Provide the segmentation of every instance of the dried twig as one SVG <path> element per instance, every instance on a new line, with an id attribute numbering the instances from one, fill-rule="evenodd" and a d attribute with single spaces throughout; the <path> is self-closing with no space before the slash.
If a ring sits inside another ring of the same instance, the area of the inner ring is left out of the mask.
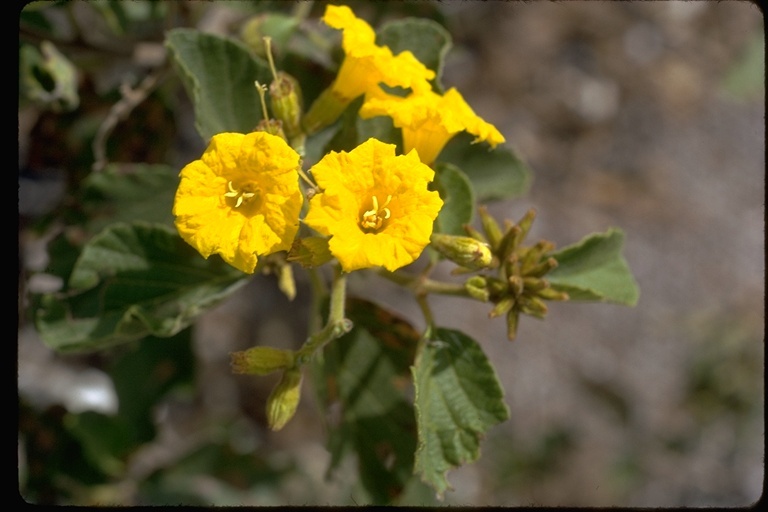
<path id="1" fill-rule="evenodd" d="M 109 113 L 100 126 L 92 144 L 94 156 L 94 162 L 91 169 L 95 172 L 100 172 L 106 165 L 106 142 L 118 122 L 126 118 L 131 111 L 149 96 L 166 75 L 167 68 L 161 68 L 146 76 L 137 87 L 132 89 L 127 83 L 122 84 L 120 88 L 122 98 L 112 106 Z"/>

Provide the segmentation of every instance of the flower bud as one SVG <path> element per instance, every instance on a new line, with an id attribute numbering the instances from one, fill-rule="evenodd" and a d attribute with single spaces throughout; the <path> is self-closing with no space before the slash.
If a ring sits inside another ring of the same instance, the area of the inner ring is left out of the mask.
<path id="1" fill-rule="evenodd" d="M 490 296 L 490 293 L 487 287 L 487 279 L 482 276 L 471 276 L 465 283 L 465 288 L 470 296 L 475 299 L 485 302 L 489 300 Z"/>
<path id="2" fill-rule="evenodd" d="M 507 313 L 512 309 L 515 304 L 515 298 L 509 296 L 500 300 L 492 310 L 489 314 L 489 318 L 494 318 L 502 315 Z"/>
<path id="3" fill-rule="evenodd" d="M 434 233 L 431 238 L 431 245 L 443 255 L 452 261 L 462 266 L 473 270 L 477 270 L 488 267 L 491 263 L 492 259 L 492 254 L 488 245 L 472 238 Z"/>
<path id="4" fill-rule="evenodd" d="M 523 237 L 521 228 L 515 224 L 509 228 L 500 241 L 497 252 L 500 260 L 505 261 L 509 259 L 510 255 L 512 255 L 519 244 Z"/>
<path id="5" fill-rule="evenodd" d="M 507 314 L 507 336 L 509 341 L 513 341 L 516 337 L 519 320 L 519 313 L 516 309 L 511 309 Z"/>
<path id="6" fill-rule="evenodd" d="M 545 240 L 541 240 L 534 245 L 526 248 L 522 248 L 518 251 L 521 253 L 520 262 L 521 272 L 525 275 L 529 275 L 530 270 L 535 266 L 539 264 L 544 254 L 552 250 L 555 247 L 553 243 Z"/>
<path id="7" fill-rule="evenodd" d="M 284 371 L 280 380 L 273 390 L 268 399 L 266 411 L 268 425 L 271 430 L 276 431 L 281 430 L 294 415 L 300 399 L 302 376 L 300 368 L 291 368 Z"/>
<path id="8" fill-rule="evenodd" d="M 294 353 L 290 350 L 286 350 L 263 346 L 251 348 L 245 351 L 239 351 L 230 354 L 232 371 L 237 374 L 244 374 L 267 375 L 276 371 L 294 366 Z"/>
<path id="9" fill-rule="evenodd" d="M 569 300 L 569 296 L 567 292 L 555 290 L 553 287 L 548 287 L 543 289 L 536 292 L 536 295 L 541 298 L 547 300 L 558 301 L 562 301 Z"/>
<path id="10" fill-rule="evenodd" d="M 513 296 L 516 297 L 520 296 L 523 292 L 524 288 L 524 282 L 521 276 L 513 275 L 508 278 L 509 287 L 510 285 L 510 290 Z"/>
<path id="11" fill-rule="evenodd" d="M 540 318 L 544 318 L 548 310 L 547 305 L 538 297 L 525 295 L 519 299 L 519 307 L 521 312 Z"/>
<path id="12" fill-rule="evenodd" d="M 539 277 L 523 277 L 522 279 L 524 287 L 527 292 L 537 292 L 546 288 L 549 287 L 549 283 L 546 280 Z"/>
<path id="13" fill-rule="evenodd" d="M 487 278 L 487 287 L 491 295 L 491 298 L 498 298 L 509 292 L 509 283 L 494 277 Z"/>
<path id="14" fill-rule="evenodd" d="M 536 209 L 530 208 L 517 224 L 521 229 L 522 235 L 523 239 L 528 233 L 531 227 L 536 215 Z"/>
<path id="15" fill-rule="evenodd" d="M 539 263 L 528 268 L 525 272 L 526 276 L 537 278 L 542 276 L 546 274 L 558 266 L 558 263 L 556 259 L 552 257 L 550 257 L 545 260 L 540 262 Z"/>
<path id="16" fill-rule="evenodd" d="M 485 206 L 481 206 L 478 210 L 479 212 L 483 229 L 492 248 L 496 250 L 503 236 L 500 227 L 493 217 L 489 214 Z"/>
<path id="17" fill-rule="evenodd" d="M 271 108 L 274 115 L 278 120 L 282 121 L 285 134 L 291 139 L 301 132 L 300 122 L 302 109 L 300 87 L 298 81 L 293 77 L 282 71 L 279 71 L 269 87 Z"/>

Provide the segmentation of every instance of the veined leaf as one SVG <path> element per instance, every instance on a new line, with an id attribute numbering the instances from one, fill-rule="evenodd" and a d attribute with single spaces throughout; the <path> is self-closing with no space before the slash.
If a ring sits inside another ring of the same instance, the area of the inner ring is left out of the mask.
<path id="1" fill-rule="evenodd" d="M 398 496 L 413 476 L 413 459 L 416 446 L 414 413 L 409 394 L 411 390 L 409 370 L 420 335 L 407 323 L 366 300 L 347 300 L 347 316 L 354 322 L 354 328 L 346 335 L 330 343 L 324 352 L 319 389 L 328 410 L 340 410 L 340 417 L 332 421 L 330 427 L 329 447 L 332 457 L 330 471 L 340 463 L 344 454 L 350 450 L 357 453 L 361 482 L 376 504 L 387 504 Z"/>
<path id="2" fill-rule="evenodd" d="M 460 236 L 465 235 L 463 224 L 471 224 L 475 208 L 473 188 L 465 174 L 459 169 L 451 164 L 439 163 L 435 165 L 435 179 L 431 188 L 438 191 L 444 203 L 435 222 L 435 232 Z"/>
<path id="3" fill-rule="evenodd" d="M 187 91 L 194 104 L 197 130 L 206 142 L 215 134 L 225 132 L 250 133 L 263 118 L 259 96 L 254 83 L 270 84 L 271 74 L 267 64 L 254 58 L 243 44 L 233 40 L 189 29 L 174 29 L 167 34 L 166 42 Z"/>
<path id="4" fill-rule="evenodd" d="M 84 195 L 83 201 L 90 207 L 89 231 L 97 232 L 110 223 L 138 221 L 155 222 L 173 226 L 172 206 L 175 192 L 179 182 L 178 170 L 164 165 L 132 164 L 109 164 L 102 172 L 92 173 L 83 181 Z"/>
<path id="5" fill-rule="evenodd" d="M 159 225 L 136 223 L 111 225 L 86 244 L 70 276 L 68 293 L 45 295 L 37 315 L 36 325 L 44 342 L 52 348 L 62 351 L 88 351 L 152 335 L 162 337 L 172 336 L 189 325 L 199 315 L 230 295 L 246 282 L 246 276 L 216 257 L 205 260 L 169 228 Z"/>
<path id="6" fill-rule="evenodd" d="M 471 182 L 478 201 L 505 199 L 521 196 L 528 191 L 532 178 L 531 172 L 522 160 L 507 147 L 500 145 L 493 149 L 486 143 L 473 144 L 474 137 L 467 133 L 460 133 L 450 140 L 438 157 L 437 161 L 452 163 L 463 171 Z"/>
<path id="7" fill-rule="evenodd" d="M 509 411 L 503 400 L 503 393 L 494 370 L 479 345 L 473 340 L 461 332 L 447 329 L 436 329 L 430 339 L 422 344 L 412 370 L 416 394 L 415 399 L 419 441 L 415 462 L 415 472 L 437 491 L 437 496 L 441 499 L 445 491 L 451 487 L 445 475 L 449 469 L 477 460 L 480 454 L 480 441 L 490 427 L 508 419 Z"/>
<path id="8" fill-rule="evenodd" d="M 551 255 L 558 261 L 558 267 L 548 273 L 546 278 L 556 290 L 568 292 L 570 300 L 593 301 L 603 301 L 633 306 L 638 302 L 639 291 L 635 280 L 622 254 L 624 234 L 621 230 L 614 228 L 604 233 L 589 235 L 576 244 L 564 248 Z"/>

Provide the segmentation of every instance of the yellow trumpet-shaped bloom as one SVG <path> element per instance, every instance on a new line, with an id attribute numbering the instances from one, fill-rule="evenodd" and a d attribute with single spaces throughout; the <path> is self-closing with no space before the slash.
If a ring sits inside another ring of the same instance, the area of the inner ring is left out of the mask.
<path id="1" fill-rule="evenodd" d="M 474 142 L 486 141 L 493 147 L 505 141 L 503 135 L 491 124 L 478 117 L 455 88 L 451 88 L 443 96 L 428 90 L 413 93 L 406 97 L 398 97 L 379 92 L 367 97 L 359 112 L 361 117 L 366 118 L 383 115 L 390 116 L 395 126 L 402 129 L 403 143 L 405 153 L 415 148 L 424 163 L 432 164 L 448 141 L 457 133 L 467 131 L 476 137 Z"/>
<path id="2" fill-rule="evenodd" d="M 428 80 L 434 79 L 435 73 L 427 68 L 409 51 L 404 51 L 395 56 L 388 47 L 375 45 L 375 32 L 364 20 L 357 18 L 349 7 L 329 5 L 322 20 L 332 27 L 343 31 L 342 45 L 346 55 L 332 87 L 336 94 L 350 101 L 363 94 L 377 88 L 380 81 L 391 87 L 415 88 L 421 90 L 429 88 Z"/>
<path id="3" fill-rule="evenodd" d="M 254 132 L 249 134 L 221 133 L 214 136 L 201 158 L 190 163 L 182 169 L 173 209 L 176 227 L 183 239 L 195 248 L 206 258 L 215 253 L 219 254 L 226 262 L 244 272 L 253 273 L 259 257 L 290 248 L 298 228 L 299 214 L 303 200 L 298 181 L 299 155 L 283 139 L 265 132 Z"/>
<path id="4" fill-rule="evenodd" d="M 443 204 L 437 192 L 429 191 L 427 187 L 434 177 L 434 171 L 420 161 L 416 152 L 395 156 L 395 146 L 371 138 L 350 152 L 331 152 L 312 167 L 311 172 L 322 191 L 311 199 L 305 223 L 323 235 L 330 236 L 329 248 L 346 272 L 365 268 L 382 266 L 391 271 L 413 262 L 429 242 L 434 221 Z"/>
<path id="5" fill-rule="evenodd" d="M 359 96 L 380 90 L 379 84 L 383 83 L 391 87 L 409 88 L 415 91 L 429 90 L 431 86 L 428 81 L 435 77 L 435 73 L 422 64 L 410 51 L 404 51 L 394 56 L 389 47 L 377 45 L 375 32 L 367 22 L 357 17 L 348 6 L 328 5 L 322 19 L 327 24 L 336 29 L 342 30 L 342 45 L 345 55 L 335 80 L 318 98 L 313 104 L 303 120 L 305 129 L 312 132 L 335 121 L 347 105 Z"/>

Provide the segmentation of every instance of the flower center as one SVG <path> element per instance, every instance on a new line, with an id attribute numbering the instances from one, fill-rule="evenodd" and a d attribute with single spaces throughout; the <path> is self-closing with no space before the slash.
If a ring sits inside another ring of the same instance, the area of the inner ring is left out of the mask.
<path id="1" fill-rule="evenodd" d="M 387 206 L 390 202 L 393 196 L 389 195 L 383 205 L 379 206 L 377 197 L 375 195 L 371 197 L 373 209 L 363 212 L 360 223 L 363 230 L 367 232 L 376 231 L 380 229 L 384 221 L 390 218 L 391 212 Z"/>
<path id="2" fill-rule="evenodd" d="M 257 195 L 258 191 L 251 183 L 247 183 L 239 189 L 235 188 L 232 181 L 228 181 L 228 191 L 224 195 L 225 197 L 235 199 L 235 203 L 234 208 L 238 208 L 251 202 L 252 202 Z"/>

